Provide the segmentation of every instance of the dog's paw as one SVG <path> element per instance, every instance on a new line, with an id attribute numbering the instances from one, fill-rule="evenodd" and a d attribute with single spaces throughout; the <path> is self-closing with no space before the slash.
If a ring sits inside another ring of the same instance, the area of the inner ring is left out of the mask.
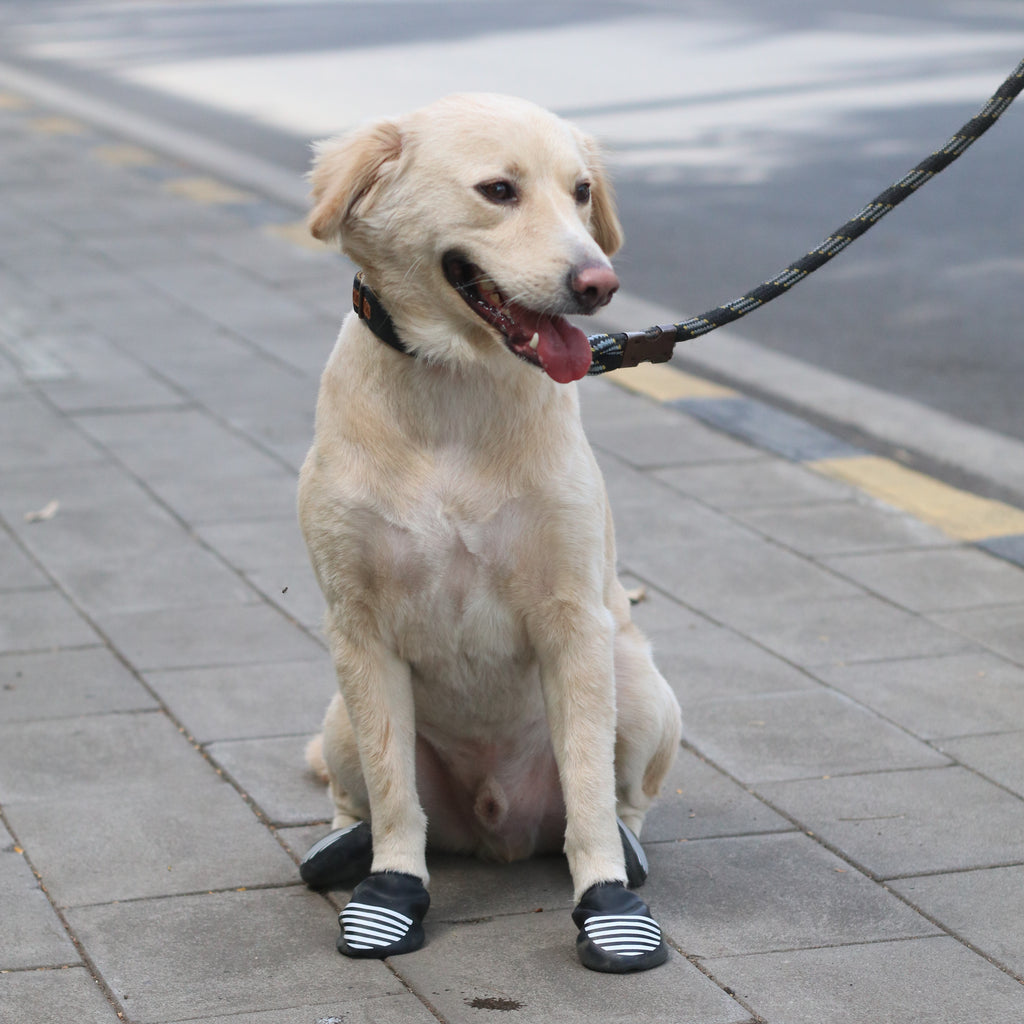
<path id="1" fill-rule="evenodd" d="M 668 949 L 658 924 L 651 918 L 648 906 L 637 896 L 625 888 L 620 881 L 596 884 L 586 891 L 572 914 L 573 921 L 580 929 L 577 941 L 577 953 L 582 964 L 592 970 L 609 973 L 623 973 L 646 970 L 664 963 L 668 956 Z"/>
<path id="2" fill-rule="evenodd" d="M 302 880 L 311 888 L 322 889 L 331 887 L 348 888 L 363 880 L 370 872 L 372 864 L 372 835 L 370 827 L 366 822 L 358 822 L 353 825 L 333 831 L 313 845 L 300 862 L 299 869 Z"/>
<path id="3" fill-rule="evenodd" d="M 627 883 L 630 888 L 638 888 L 642 886 L 648 877 L 649 865 L 645 852 L 641 846 L 638 838 L 625 824 L 621 819 L 616 818 L 624 855 L 627 878 Z"/>
<path id="4" fill-rule="evenodd" d="M 430 905 L 429 894 L 418 877 L 398 872 L 378 872 L 370 875 L 357 885 L 348 904 L 339 915 L 341 933 L 337 941 L 338 951 L 349 957 L 380 959 L 414 951 L 424 944 L 422 921 Z"/>

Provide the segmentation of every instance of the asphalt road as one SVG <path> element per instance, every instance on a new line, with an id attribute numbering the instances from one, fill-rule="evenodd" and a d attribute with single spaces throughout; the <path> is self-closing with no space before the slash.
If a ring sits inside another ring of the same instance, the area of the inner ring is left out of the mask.
<path id="1" fill-rule="evenodd" d="M 230 148 L 299 176 L 307 167 L 309 139 L 459 88 L 483 88 L 523 94 L 577 120 L 608 143 L 628 242 L 617 263 L 625 292 L 688 316 L 731 299 L 783 268 L 945 140 L 977 110 L 1024 53 L 1024 4 L 1007 0 L 891 4 L 749 0 L 658 2 L 522 2 L 513 6 L 464 0 L 147 3 L 0 1 L 0 62 Z M 1024 99 L 972 151 L 810 281 L 740 324 L 742 336 L 758 344 L 1018 439 L 1024 439 L 1024 187 Z"/>

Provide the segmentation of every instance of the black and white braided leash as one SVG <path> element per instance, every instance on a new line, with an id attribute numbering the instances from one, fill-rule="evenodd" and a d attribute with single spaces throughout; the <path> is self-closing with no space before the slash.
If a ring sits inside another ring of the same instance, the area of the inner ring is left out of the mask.
<path id="1" fill-rule="evenodd" d="M 991 127 L 1024 88 L 1024 64 L 1022 60 L 980 111 L 953 135 L 946 144 L 873 199 L 855 216 L 827 237 L 816 247 L 769 280 L 733 301 L 676 324 L 651 327 L 643 331 L 597 334 L 589 337 L 592 353 L 592 363 L 588 373 L 594 375 L 644 362 L 663 362 L 670 359 L 676 342 L 695 339 L 744 316 L 787 291 L 830 260 L 863 234 L 888 213 L 960 156 Z"/>

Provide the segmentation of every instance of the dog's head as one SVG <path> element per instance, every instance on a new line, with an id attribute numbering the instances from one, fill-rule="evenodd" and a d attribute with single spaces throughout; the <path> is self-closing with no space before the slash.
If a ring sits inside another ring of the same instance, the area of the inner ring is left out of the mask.
<path id="1" fill-rule="evenodd" d="M 563 317 L 592 312 L 609 301 L 619 284 L 608 258 L 623 241 L 611 190 L 595 144 L 572 125 L 525 101 L 490 95 L 461 95 L 448 98 L 398 120 L 382 122 L 317 145 L 311 179 L 314 204 L 309 223 L 313 235 L 324 241 L 340 240 L 344 252 L 364 269 L 368 283 L 380 295 L 408 348 L 431 360 L 466 363 L 507 359 L 506 349 L 538 366 L 559 383 L 581 378 L 591 362 L 586 336 Z"/>

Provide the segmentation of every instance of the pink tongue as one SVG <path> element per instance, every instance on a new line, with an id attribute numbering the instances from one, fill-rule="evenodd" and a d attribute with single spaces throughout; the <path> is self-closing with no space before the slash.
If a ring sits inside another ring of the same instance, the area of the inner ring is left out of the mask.
<path id="1" fill-rule="evenodd" d="M 540 316 L 533 327 L 540 339 L 536 351 L 542 367 L 547 374 L 558 383 L 569 383 L 585 376 L 591 364 L 592 354 L 587 336 L 580 330 L 561 317 Z"/>

